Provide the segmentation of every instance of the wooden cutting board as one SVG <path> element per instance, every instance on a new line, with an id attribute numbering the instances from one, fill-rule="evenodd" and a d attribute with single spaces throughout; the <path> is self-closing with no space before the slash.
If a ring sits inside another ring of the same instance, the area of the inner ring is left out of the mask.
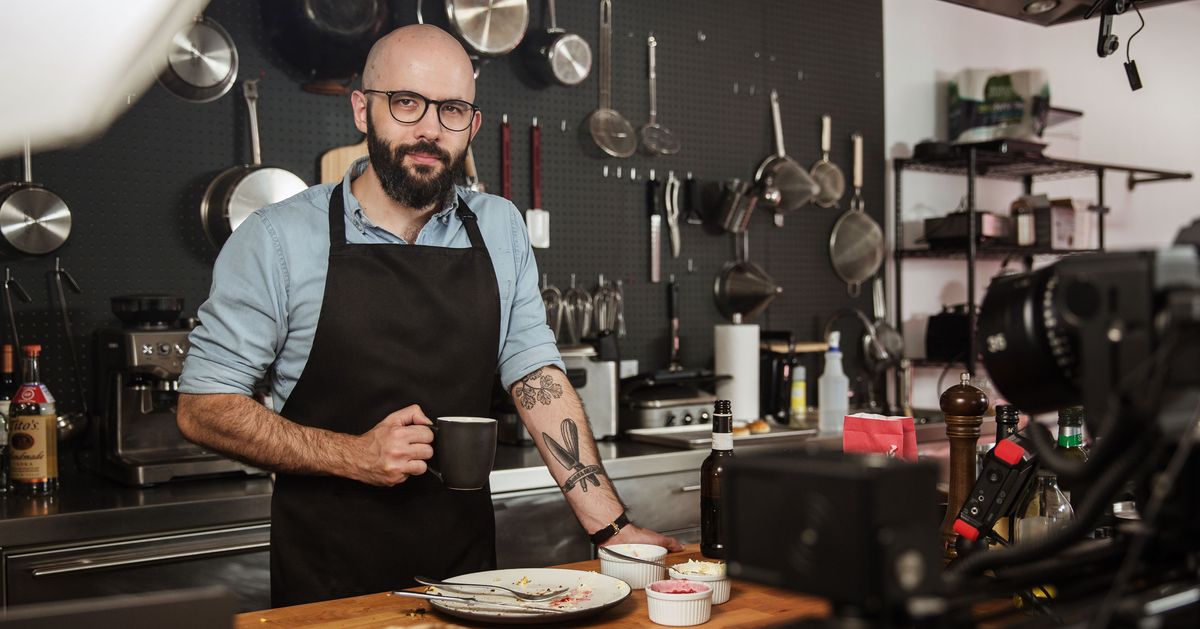
<path id="1" fill-rule="evenodd" d="M 368 154 L 367 144 L 365 138 L 361 142 L 351 145 L 343 146 L 328 150 L 319 159 L 319 183 L 333 183 L 341 181 L 346 171 L 354 161 Z"/>
<path id="2" fill-rule="evenodd" d="M 427 602 L 381 594 L 373 594 L 304 605 L 240 614 L 235 619 L 236 629 L 257 629 L 277 627 L 322 627 L 348 629 L 403 627 L 426 629 L 442 629 L 476 627 L 480 625 L 450 618 L 433 611 Z M 714 607 L 711 620 L 703 626 L 707 629 L 723 629 L 760 627 L 810 618 L 819 618 L 829 615 L 829 605 L 824 600 L 734 579 L 730 601 Z M 589 619 L 582 619 L 572 623 L 572 627 L 598 627 L 626 629 L 646 629 L 661 627 L 649 621 L 645 590 L 633 592 L 628 600 L 614 608 Z M 697 545 L 688 545 L 684 552 L 668 555 L 669 564 L 700 557 Z M 556 567 L 599 572 L 599 561 L 594 560 Z"/>

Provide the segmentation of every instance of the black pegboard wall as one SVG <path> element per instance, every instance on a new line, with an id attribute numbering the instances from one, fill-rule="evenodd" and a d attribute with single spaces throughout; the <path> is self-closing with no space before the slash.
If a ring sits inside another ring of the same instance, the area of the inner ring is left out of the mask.
<path id="1" fill-rule="evenodd" d="M 598 103 L 596 72 L 576 89 L 533 85 L 521 56 L 516 54 L 485 63 L 477 82 L 477 101 L 484 111 L 484 124 L 474 146 L 481 177 L 493 192 L 500 191 L 499 120 L 506 113 L 513 126 L 513 202 L 520 208 L 530 207 L 528 122 L 536 115 L 543 127 L 543 205 L 551 211 L 551 248 L 535 252 L 539 269 L 564 289 L 572 272 L 590 290 L 599 274 L 624 279 L 627 332 L 622 351 L 648 369 L 664 367 L 667 358 L 666 277 L 676 274 L 681 288 L 683 358 L 687 367 L 712 364 L 712 326 L 722 321 L 711 299 L 714 276 L 735 251 L 730 236 L 711 236 L 700 227 L 682 224 L 682 256 L 671 260 L 664 235 L 663 284 L 650 284 L 646 183 L 650 168 L 662 179 L 668 170 L 706 180 L 752 177 L 758 164 L 773 150 L 768 92 L 779 90 L 787 152 L 805 167 L 819 159 L 819 115 L 833 115 L 833 158 L 849 176 L 851 132 L 865 135 L 865 196 L 868 213 L 882 223 L 884 192 L 882 12 L 880 0 L 747 0 L 734 3 L 718 0 L 613 0 L 613 107 L 638 128 L 647 120 L 646 36 L 653 32 L 658 42 L 659 121 L 683 139 L 677 156 L 601 158 L 579 131 Z M 89 367 L 91 331 L 113 323 L 108 300 L 113 295 L 156 292 L 184 295 L 189 314 L 207 297 L 215 253 L 205 238 L 198 214 L 204 188 L 224 168 L 250 161 L 248 132 L 240 85 L 212 104 L 188 104 L 155 84 L 103 136 L 80 147 L 33 155 L 34 178 L 60 194 L 71 207 L 74 222 L 71 240 L 56 254 L 84 288 L 82 295 L 68 295 L 75 334 Z M 265 41 L 258 2 L 214 0 L 205 12 L 227 29 L 239 47 L 240 80 L 261 76 L 259 109 L 263 162 L 291 170 L 313 184 L 319 155 L 328 149 L 358 141 L 347 98 L 313 95 L 300 90 L 298 76 Z M 793 329 L 801 339 L 815 339 L 829 314 L 850 304 L 869 311 L 869 294 L 852 301 L 828 262 L 828 234 L 852 194 L 849 189 L 839 209 L 806 208 L 775 228 L 766 212 L 755 213 L 750 230 L 750 259 L 764 266 L 785 291 L 758 322 L 766 329 Z M 49 279 L 55 256 L 30 258 L 8 255 L 3 260 L 34 298 L 34 304 L 16 303 L 22 340 L 46 345 L 45 377 L 65 410 L 77 407 L 66 346 Z M 583 36 L 598 51 L 598 0 L 558 0 L 559 26 Z M 413 21 L 415 0 L 396 1 L 394 14 Z M 6 181 L 20 177 L 20 162 L 11 159 L 0 167 Z M 542 23 L 543 3 L 532 0 L 531 29 Z M 846 364 L 853 371 L 853 348 Z"/>

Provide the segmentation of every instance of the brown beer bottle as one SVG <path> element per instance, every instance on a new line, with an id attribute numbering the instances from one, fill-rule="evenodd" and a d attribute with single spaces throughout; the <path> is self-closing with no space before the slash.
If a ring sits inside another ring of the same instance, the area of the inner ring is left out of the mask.
<path id="1" fill-rule="evenodd" d="M 712 451 L 701 465 L 701 539 L 700 548 L 703 556 L 716 559 L 724 558 L 728 542 L 727 535 L 722 526 L 721 499 L 723 476 L 726 469 L 733 457 L 733 445 L 731 404 L 729 400 L 717 400 L 715 405 L 712 421 Z"/>
<path id="2" fill-rule="evenodd" d="M 57 455 L 56 408 L 54 397 L 40 379 L 39 357 L 41 350 L 41 345 L 25 345 L 24 349 L 23 377 L 10 405 L 9 437 L 11 462 L 10 479 L 16 493 L 30 495 L 51 493 L 57 490 L 59 484 Z"/>

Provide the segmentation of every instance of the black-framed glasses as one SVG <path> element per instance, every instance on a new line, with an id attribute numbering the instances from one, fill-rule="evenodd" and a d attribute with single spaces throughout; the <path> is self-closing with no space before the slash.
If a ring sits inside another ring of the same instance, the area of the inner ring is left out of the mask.
<path id="1" fill-rule="evenodd" d="M 418 93 L 410 91 L 388 91 L 365 89 L 361 92 L 382 94 L 387 97 L 391 116 L 398 122 L 405 124 L 415 123 L 423 118 L 431 104 L 436 106 L 435 110 L 440 124 L 448 130 L 457 132 L 469 129 L 478 107 L 472 103 L 461 99 L 439 100 L 430 99 Z"/>

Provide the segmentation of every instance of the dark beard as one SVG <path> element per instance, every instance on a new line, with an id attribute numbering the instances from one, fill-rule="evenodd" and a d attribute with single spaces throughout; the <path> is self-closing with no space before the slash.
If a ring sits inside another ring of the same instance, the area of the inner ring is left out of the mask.
<path id="1" fill-rule="evenodd" d="M 386 193 L 394 200 L 410 208 L 423 209 L 445 200 L 450 194 L 456 181 L 462 178 L 465 168 L 466 149 L 454 159 L 442 148 L 430 142 L 421 142 L 393 147 L 376 134 L 368 114 L 368 129 L 367 138 L 370 161 Z M 438 174 L 429 176 L 434 167 L 423 165 L 413 167 L 415 173 L 409 170 L 402 161 L 408 152 L 417 152 L 437 156 L 443 165 Z"/>

